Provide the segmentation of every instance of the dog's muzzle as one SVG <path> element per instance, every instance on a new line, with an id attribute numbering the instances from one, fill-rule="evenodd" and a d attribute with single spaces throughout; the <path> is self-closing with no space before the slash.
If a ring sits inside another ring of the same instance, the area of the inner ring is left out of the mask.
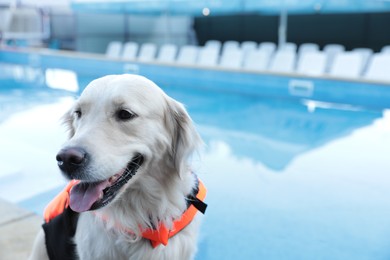
<path id="1" fill-rule="evenodd" d="M 88 154 L 82 148 L 74 147 L 62 149 L 57 155 L 56 159 L 59 167 L 68 178 L 79 180 L 79 183 L 70 190 L 70 205 L 71 209 L 77 212 L 82 212 L 90 210 L 95 210 L 105 206 L 111 202 L 119 192 L 122 187 L 133 177 L 144 162 L 144 156 L 138 153 L 134 155 L 128 164 L 119 172 L 104 180 L 94 181 L 90 181 L 84 173 L 85 168 L 88 163 Z"/>

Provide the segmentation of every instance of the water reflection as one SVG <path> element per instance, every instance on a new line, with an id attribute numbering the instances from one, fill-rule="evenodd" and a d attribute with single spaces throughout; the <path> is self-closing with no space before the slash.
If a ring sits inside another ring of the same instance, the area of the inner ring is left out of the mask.
<path id="1" fill-rule="evenodd" d="M 390 255 L 389 245 L 390 222 L 388 218 L 390 190 L 390 163 L 388 159 L 390 152 L 390 118 L 387 111 L 385 116 L 376 120 L 371 124 L 360 128 L 341 138 L 331 140 L 322 146 L 299 155 L 283 170 L 282 174 L 276 174 L 257 160 L 253 160 L 236 153 L 227 142 L 212 142 L 203 155 L 203 164 L 198 169 L 204 181 L 210 187 L 207 200 L 210 205 L 209 211 L 204 220 L 199 253 L 196 259 L 388 259 Z"/>
<path id="2" fill-rule="evenodd" d="M 356 129 L 370 124 L 376 119 L 382 117 L 382 111 L 370 111 L 347 106 L 333 105 L 329 104 L 320 106 L 315 109 L 307 105 L 308 101 L 294 102 L 287 100 L 283 100 L 264 98 L 258 98 L 236 95 L 225 95 L 221 93 L 208 93 L 197 91 L 184 92 L 180 89 L 166 88 L 169 94 L 186 104 L 193 118 L 207 143 L 214 141 L 223 142 L 240 157 L 248 158 L 262 163 L 269 168 L 276 171 L 282 171 L 296 156 L 317 148 L 332 140 L 349 135 Z"/>
<path id="3" fill-rule="evenodd" d="M 25 85 L 12 88 L 8 88 L 3 84 L 0 90 L 0 137 L 0 187 L 0 197 L 13 202 L 18 202 L 31 197 L 46 190 L 62 185 L 64 181 L 60 176 L 55 163 L 54 156 L 62 143 L 65 139 L 65 131 L 61 125 L 59 119 L 70 106 L 74 99 L 68 93 L 60 92 L 36 86 Z"/>
<path id="4" fill-rule="evenodd" d="M 26 66 L 14 64 L 2 63 L 0 61 L 0 78 L 2 81 L 2 83 L 14 84 L 15 81 L 19 84 L 26 83 L 33 83 L 36 85 L 40 85 L 44 84 L 44 78 L 43 71 L 40 67 Z"/>

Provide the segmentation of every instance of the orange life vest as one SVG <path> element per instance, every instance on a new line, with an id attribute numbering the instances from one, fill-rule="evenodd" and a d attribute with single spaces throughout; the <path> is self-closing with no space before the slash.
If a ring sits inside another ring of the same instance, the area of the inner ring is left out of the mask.
<path id="1" fill-rule="evenodd" d="M 188 200 L 190 203 L 189 207 L 185 210 L 180 219 L 174 221 L 172 229 L 168 229 L 164 224 L 160 224 L 159 229 L 147 229 L 142 232 L 142 237 L 146 239 L 150 240 L 152 247 L 154 248 L 161 244 L 165 246 L 168 244 L 168 240 L 187 226 L 193 219 L 198 211 L 204 213 L 207 206 L 203 201 L 206 195 L 206 189 L 202 182 L 198 179 L 198 184 L 197 195 L 189 196 Z M 50 222 L 50 220 L 61 214 L 64 210 L 69 207 L 69 195 L 71 188 L 80 182 L 77 180 L 72 180 L 46 207 L 44 213 L 44 218 L 46 223 Z"/>

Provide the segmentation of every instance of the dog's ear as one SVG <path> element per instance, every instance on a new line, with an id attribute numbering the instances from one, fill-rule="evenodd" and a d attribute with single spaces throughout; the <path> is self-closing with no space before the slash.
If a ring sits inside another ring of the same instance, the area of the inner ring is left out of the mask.
<path id="1" fill-rule="evenodd" d="M 73 125 L 73 121 L 74 119 L 71 110 L 70 110 L 64 114 L 61 118 L 61 121 L 63 125 L 67 128 L 68 133 L 68 137 L 70 138 L 74 136 L 75 132 Z"/>
<path id="2" fill-rule="evenodd" d="M 171 98 L 167 97 L 168 101 L 168 106 L 166 118 L 165 118 L 167 126 L 168 131 L 170 131 L 172 135 L 172 139 L 171 146 L 169 152 L 170 158 L 172 161 L 173 165 L 180 177 L 187 172 L 187 165 L 189 156 L 195 152 L 199 147 L 202 143 L 201 139 L 195 128 L 193 123 L 186 110 L 182 104 L 176 101 Z"/>

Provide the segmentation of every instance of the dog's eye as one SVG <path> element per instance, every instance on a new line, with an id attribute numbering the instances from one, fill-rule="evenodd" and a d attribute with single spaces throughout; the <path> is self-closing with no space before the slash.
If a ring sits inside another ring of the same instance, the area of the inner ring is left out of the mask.
<path id="1" fill-rule="evenodd" d="M 82 114 L 83 113 L 79 110 L 75 110 L 74 113 L 74 114 L 76 118 L 80 118 Z"/>
<path id="2" fill-rule="evenodd" d="M 121 109 L 117 111 L 116 114 L 117 119 L 124 121 L 133 119 L 134 118 L 137 116 L 136 114 L 124 109 Z"/>

